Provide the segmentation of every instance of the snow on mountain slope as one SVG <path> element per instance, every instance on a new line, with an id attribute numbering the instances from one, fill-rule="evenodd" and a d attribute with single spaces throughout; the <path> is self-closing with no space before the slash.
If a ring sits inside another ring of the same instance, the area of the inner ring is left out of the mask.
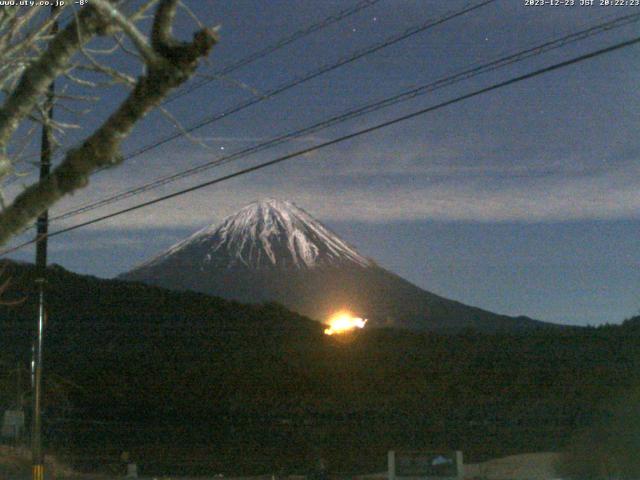
<path id="1" fill-rule="evenodd" d="M 253 269 L 276 268 L 286 268 L 305 269 L 320 266 L 334 266 L 348 264 L 364 267 L 374 266 L 374 262 L 362 256 L 351 246 L 332 233 L 303 210 L 289 202 L 272 199 L 266 199 L 248 205 L 235 214 L 225 218 L 219 226 L 209 226 L 173 246 L 165 252 L 150 261 L 135 268 L 133 272 L 155 267 L 168 262 L 197 267 L 201 270 L 225 268 L 229 269 L 242 268 Z"/>
<path id="2" fill-rule="evenodd" d="M 274 301 L 311 318 L 324 321 L 337 311 L 348 310 L 368 320 L 371 326 L 392 326 L 411 329 L 455 332 L 465 328 L 472 328 L 487 332 L 523 330 L 547 325 L 531 319 L 506 317 L 463 304 L 423 290 L 398 276 L 385 270 L 363 256 L 301 209 L 289 202 L 267 199 L 249 205 L 223 220 L 220 225 L 204 228 L 150 261 L 120 276 L 122 280 L 137 281 L 175 290 L 191 290 L 242 302 L 255 303 Z"/>

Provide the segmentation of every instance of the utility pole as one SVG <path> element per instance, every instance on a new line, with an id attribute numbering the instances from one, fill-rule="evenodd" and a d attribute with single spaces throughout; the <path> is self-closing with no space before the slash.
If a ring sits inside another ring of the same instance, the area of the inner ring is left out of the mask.
<path id="1" fill-rule="evenodd" d="M 38 307 L 37 330 L 33 353 L 33 410 L 31 443 L 32 455 L 32 480 L 44 480 L 44 456 L 42 444 L 42 421 L 41 414 L 42 392 L 43 351 L 44 331 L 46 324 L 45 295 L 47 255 L 48 210 L 46 210 L 37 218 L 36 255 L 36 281 L 38 292 Z M 55 85 L 53 81 L 49 86 L 45 100 L 41 142 L 40 180 L 46 179 L 50 172 L 53 142 L 52 131 L 49 121 L 53 119 L 53 110 L 55 90 Z M 51 34 L 55 35 L 58 30 L 58 24 L 56 20 L 51 27 Z M 52 17 L 56 12 L 56 7 L 52 5 L 51 12 Z"/>
<path id="2" fill-rule="evenodd" d="M 23 412 L 23 397 L 22 376 L 22 365 L 18 360 L 16 367 L 16 410 Z"/>

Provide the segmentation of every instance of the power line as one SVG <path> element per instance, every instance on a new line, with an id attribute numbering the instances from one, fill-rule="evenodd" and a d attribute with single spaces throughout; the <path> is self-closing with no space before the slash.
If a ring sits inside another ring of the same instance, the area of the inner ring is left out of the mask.
<path id="1" fill-rule="evenodd" d="M 162 145 L 193 132 L 203 127 L 241 111 L 249 107 L 280 94 L 308 81 L 335 70 L 371 54 L 432 28 L 459 17 L 495 2 L 497 0 L 484 0 L 471 6 L 467 6 L 458 10 L 448 12 L 441 16 L 434 19 L 430 19 L 418 25 L 409 28 L 378 43 L 358 51 L 331 64 L 325 65 L 298 78 L 292 80 L 270 90 L 259 97 L 251 99 L 217 114 L 205 118 L 190 127 L 167 136 L 126 155 L 124 159 L 127 160 L 141 155 Z M 110 167 L 105 167 L 96 171 L 102 171 Z"/>
<path id="2" fill-rule="evenodd" d="M 441 16 L 411 27 L 376 44 L 368 46 L 361 50 L 342 58 L 335 63 L 326 65 L 312 71 L 301 77 L 292 80 L 274 88 L 258 98 L 254 98 L 232 107 L 222 112 L 206 118 L 188 128 L 167 136 L 124 156 L 123 161 L 132 159 L 176 139 L 189 134 L 205 126 L 227 117 L 306 82 L 325 74 L 408 38 L 495 2 L 497 0 L 484 0 L 469 7 L 470 1 L 462 9 L 449 11 Z M 111 168 L 106 166 L 96 170 L 94 174 Z"/>
<path id="3" fill-rule="evenodd" d="M 295 138 L 321 130 L 342 122 L 364 115 L 436 90 L 550 51 L 612 29 L 621 27 L 640 20 L 640 12 L 611 20 L 591 27 L 497 59 L 487 63 L 467 69 L 436 81 L 348 111 L 333 117 L 295 131 L 280 135 L 265 142 L 244 149 L 194 167 L 165 176 L 134 188 L 128 189 L 94 202 L 87 203 L 53 217 L 52 221 L 66 219 L 143 193 L 215 167 L 240 159 Z"/>
<path id="4" fill-rule="evenodd" d="M 459 10 L 450 10 L 443 15 L 434 19 L 430 19 L 420 24 L 411 27 L 378 43 L 341 58 L 337 62 L 325 65 L 302 76 L 289 81 L 268 91 L 260 96 L 243 102 L 215 115 L 204 118 L 192 126 L 166 136 L 152 143 L 142 147 L 124 156 L 123 161 L 137 157 L 167 143 L 189 134 L 205 126 L 244 110 L 263 101 L 271 98 L 313 79 L 342 67 L 413 36 L 495 2 L 496 0 L 483 0 L 476 4 L 469 6 L 471 2 L 467 2 L 466 6 Z M 109 170 L 109 165 L 96 170 L 94 174 Z"/>
<path id="5" fill-rule="evenodd" d="M 167 142 L 185 135 L 215 121 L 276 95 L 305 82 L 357 60 L 426 30 L 442 24 L 448 21 L 495 2 L 497 0 L 485 0 L 470 6 L 471 2 L 467 2 L 464 8 L 457 10 L 451 10 L 438 18 L 430 19 L 423 23 L 409 28 L 402 32 L 386 39 L 380 43 L 368 47 L 340 60 L 336 63 L 324 66 L 304 76 L 287 83 L 269 92 L 265 96 L 244 103 L 211 118 L 206 119 L 186 130 L 174 134 L 143 148 L 124 157 L 123 161 L 127 160 L 158 147 Z M 94 172 L 95 173 L 105 170 L 110 167 L 102 167 Z"/>
<path id="6" fill-rule="evenodd" d="M 205 79 L 198 83 L 194 83 L 183 90 L 175 93 L 171 96 L 163 101 L 162 105 L 167 104 L 178 98 L 188 94 L 213 81 L 218 77 L 227 75 L 240 68 L 248 65 L 296 41 L 330 26 L 342 20 L 373 6 L 382 0 L 361 0 L 353 6 L 337 12 L 326 17 L 321 20 L 278 40 L 272 44 L 244 57 L 221 69 L 213 72 L 213 78 Z M 72 13 L 60 21 L 63 23 L 74 17 L 75 13 Z"/>
<path id="7" fill-rule="evenodd" d="M 213 71 L 213 76 L 229 75 L 228 74 L 260 59 L 298 40 L 329 26 L 372 6 L 381 0 L 363 0 L 352 7 L 331 15 L 316 23 L 297 31 L 292 34 L 277 41 L 273 44 L 268 46 L 233 63 L 217 71 Z M 194 91 L 213 81 L 216 78 L 207 78 L 198 83 L 194 83 L 181 91 L 176 93 L 164 101 L 163 104 L 167 104 L 176 99 Z"/>
<path id="8" fill-rule="evenodd" d="M 376 44 L 367 47 L 339 60 L 332 64 L 325 65 L 298 78 L 292 80 L 274 88 L 258 98 L 251 99 L 212 116 L 207 117 L 188 128 L 169 135 L 124 156 L 123 161 L 132 159 L 176 139 L 187 135 L 205 126 L 232 115 L 247 108 L 320 76 L 408 38 L 422 32 L 492 3 L 497 0 L 484 0 L 470 7 L 468 2 L 465 7 L 459 10 L 450 11 L 435 19 L 430 19 L 418 25 L 411 27 Z M 105 166 L 96 170 L 93 174 L 105 171 L 111 167 Z"/>
<path id="9" fill-rule="evenodd" d="M 242 170 L 142 203 L 56 231 L 49 233 L 46 237 L 51 237 L 59 235 L 112 218 L 173 198 L 219 183 L 307 154 L 402 122 L 495 90 L 569 66 L 593 58 L 640 43 L 640 36 L 635 38 L 561 62 L 492 85 L 435 105 L 418 110 L 352 133 L 324 142 L 320 144 L 293 152 Z M 0 258 L 35 242 L 38 239 L 28 241 L 9 249 L 0 252 Z"/>

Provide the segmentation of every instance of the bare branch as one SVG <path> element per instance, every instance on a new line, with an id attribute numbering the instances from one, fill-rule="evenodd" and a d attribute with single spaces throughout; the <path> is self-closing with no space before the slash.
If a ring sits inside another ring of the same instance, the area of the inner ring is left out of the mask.
<path id="1" fill-rule="evenodd" d="M 158 108 L 160 111 L 185 138 L 206 149 L 210 149 L 210 146 L 205 143 L 200 139 L 196 137 L 187 131 L 176 117 L 169 112 L 165 107 L 159 106 Z"/>
<path id="2" fill-rule="evenodd" d="M 81 47 L 81 51 L 86 59 L 90 62 L 93 67 L 93 71 L 106 75 L 113 79 L 118 83 L 123 83 L 127 85 L 135 85 L 135 79 L 116 69 L 107 66 L 102 64 L 95 59 L 87 50 Z M 83 69 L 90 69 L 87 67 L 83 67 Z"/>
<path id="3" fill-rule="evenodd" d="M 36 27 L 30 29 L 29 34 L 15 42 L 11 49 L 6 49 L 3 53 L 3 55 L 10 56 L 21 50 L 32 47 L 36 42 L 36 40 L 43 41 L 47 41 L 51 38 L 49 34 L 51 27 L 58 19 L 62 10 L 60 8 L 55 15 L 47 17 L 41 24 Z M 10 43 L 11 38 L 10 34 L 3 37 L 6 42 Z M 33 15 L 38 10 L 36 9 L 28 9 Z M 29 16 L 25 15 L 26 22 L 29 20 Z M 19 27 L 22 28 L 23 24 Z"/>
<path id="4" fill-rule="evenodd" d="M 195 76 L 208 79 L 217 80 L 228 83 L 243 90 L 247 90 L 255 96 L 259 98 L 264 98 L 268 97 L 257 89 L 246 83 L 227 75 L 212 75 L 201 73 L 197 73 Z"/>
<path id="5" fill-rule="evenodd" d="M 114 53 L 120 48 L 117 42 L 116 43 L 115 41 L 113 46 L 109 48 L 105 48 L 101 49 L 93 48 L 83 47 L 83 50 L 92 54 L 99 55 L 110 55 Z"/>
<path id="6" fill-rule="evenodd" d="M 86 108 L 82 110 L 77 109 L 69 107 L 70 106 L 63 104 L 65 103 L 60 103 L 55 106 L 59 109 L 61 109 L 76 116 L 82 116 L 86 115 L 92 111 L 92 109 L 90 108 Z M 81 100 L 84 101 L 96 101 L 94 100 L 88 99 L 86 100 Z"/>
<path id="7" fill-rule="evenodd" d="M 98 82 L 95 82 L 79 78 L 69 72 L 67 72 L 63 74 L 63 76 L 72 82 L 78 85 L 84 86 L 85 87 L 94 88 L 98 86 Z"/>
<path id="8" fill-rule="evenodd" d="M 50 43 L 46 51 L 31 65 L 26 69 L 19 83 L 0 109 L 0 152 L 5 152 L 8 141 L 26 115 L 32 110 L 40 96 L 44 94 L 51 82 L 64 71 L 70 59 L 79 49 L 81 40 L 85 41 L 99 32 L 105 32 L 110 27 L 99 14 L 92 8 L 82 10 L 78 20 L 73 22 L 58 34 Z"/>
<path id="9" fill-rule="evenodd" d="M 139 59 L 137 60 L 143 61 L 142 57 L 138 53 L 133 50 L 129 49 L 125 44 L 123 40 L 120 36 L 116 35 L 114 37 L 119 46 L 121 50 L 134 58 Z"/>
<path id="10" fill-rule="evenodd" d="M 172 37 L 172 26 L 178 4 L 178 0 L 161 0 L 153 24 L 151 38 L 152 45 L 155 51 L 162 52 L 172 46 L 175 41 Z M 168 57 L 167 53 L 162 55 Z"/>
<path id="11" fill-rule="evenodd" d="M 20 162 L 23 157 L 26 150 L 32 139 L 38 124 L 34 123 L 29 128 L 26 134 L 20 140 L 17 144 L 14 144 L 15 148 L 15 153 L 12 154 L 13 162 L 12 162 L 14 166 Z M 18 175 L 14 168 L 13 174 Z"/>
<path id="12" fill-rule="evenodd" d="M 29 22 L 36 13 L 36 9 L 29 9 L 26 14 L 18 15 L 13 16 L 9 22 L 7 27 L 7 31 L 4 34 L 4 42 L 7 44 L 11 44 L 13 40 L 21 30 L 25 24 Z"/>
<path id="13" fill-rule="evenodd" d="M 11 283 L 11 277 L 7 277 L 0 285 L 0 304 L 3 305 L 7 305 L 12 306 L 17 305 L 23 303 L 26 299 L 26 297 L 17 300 L 13 300 L 9 301 L 1 298 L 1 297 L 6 291 Z M 0 276 L 4 276 L 5 268 L 7 268 L 3 265 L 0 269 Z"/>
<path id="14" fill-rule="evenodd" d="M 154 19 L 151 44 L 159 60 L 147 65 L 147 72 L 137 80 L 135 87 L 116 111 L 91 135 L 78 147 L 69 151 L 61 162 L 48 177 L 26 189 L 0 214 L 0 244 L 5 243 L 12 235 L 16 234 L 41 213 L 63 197 L 87 185 L 91 173 L 95 170 L 122 162 L 120 147 L 123 140 L 129 135 L 135 124 L 162 101 L 170 91 L 183 83 L 194 74 L 200 59 L 207 56 L 218 38 L 215 29 L 203 29 L 196 32 L 191 42 L 179 42 L 171 37 L 171 23 L 174 17 L 176 2 L 172 0 L 161 0 Z M 91 17 L 79 23 L 83 26 L 83 34 L 107 28 Z M 67 41 L 72 42 L 74 51 L 80 50 L 79 35 L 67 29 Z M 12 125 L 4 126 L 0 121 L 0 141 L 10 133 Z M 92 29 L 83 24 L 97 22 Z M 50 73 L 64 71 L 64 67 L 59 67 Z M 57 35 L 49 49 L 53 49 L 55 42 L 60 39 Z M 49 51 L 42 56 L 51 56 Z M 11 119 L 4 122 L 11 124 Z"/>
<path id="15" fill-rule="evenodd" d="M 157 4 L 159 0 L 150 0 L 142 5 L 139 9 L 131 14 L 129 18 L 132 22 L 136 22 L 143 19 L 147 18 L 147 12 Z"/>
<path id="16" fill-rule="evenodd" d="M 80 102 L 97 102 L 100 98 L 99 96 L 81 95 L 69 94 L 62 92 L 64 93 L 56 93 L 55 96 L 56 99 L 71 101 Z M 64 106 L 60 103 L 55 103 L 58 108 Z"/>
<path id="17" fill-rule="evenodd" d="M 113 22 L 121 28 L 124 33 L 126 33 L 148 64 L 159 63 L 160 59 L 152 47 L 148 44 L 145 36 L 138 30 L 133 22 L 122 14 L 116 6 L 107 0 L 92 0 L 92 4 L 109 20 Z"/>
<path id="18" fill-rule="evenodd" d="M 203 29 L 207 27 L 200 21 L 200 20 L 197 16 L 184 2 L 180 1 L 179 6 L 184 10 L 200 29 Z"/>

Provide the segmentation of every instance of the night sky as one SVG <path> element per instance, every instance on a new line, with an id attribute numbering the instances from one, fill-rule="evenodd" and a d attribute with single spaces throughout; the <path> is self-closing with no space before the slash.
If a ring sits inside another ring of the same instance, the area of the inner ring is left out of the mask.
<path id="1" fill-rule="evenodd" d="M 640 251 L 637 240 L 640 226 L 640 61 L 640 46 L 632 46 L 479 96 L 358 138 L 50 240 L 50 261 L 80 273 L 112 278 L 204 226 L 218 221 L 254 200 L 269 196 L 293 201 L 382 266 L 434 293 L 496 312 L 570 324 L 618 323 L 640 311 Z M 53 208 L 53 215 L 189 167 L 195 166 L 357 107 L 617 17 L 640 12 L 640 6 L 579 6 L 525 6 L 525 0 L 500 0 L 376 52 L 194 132 L 200 143 L 186 137 L 163 145 L 110 170 L 96 174 L 87 189 Z M 316 69 L 428 20 L 479 2 L 450 0 L 380 0 L 374 5 L 237 70 L 167 104 L 166 108 L 186 127 Z M 438 90 L 114 204 L 52 225 L 52 231 L 307 147 L 636 36 L 640 30 L 637 22 Z M 359 3 L 354 0 L 195 0 L 186 2 L 201 23 L 221 26 L 221 41 L 199 73 L 208 75 L 305 27 Z M 142 122 L 126 144 L 125 155 L 176 130 L 173 123 L 156 112 Z M 123 93 L 107 88 L 92 113 L 82 119 L 84 131 L 71 131 L 62 141 L 67 147 L 100 121 Z M 185 38 L 195 28 L 193 19 L 183 11 L 176 31 Z M 11 256 L 32 261 L 33 246 Z M 11 197 L 28 176 L 4 189 Z"/>

